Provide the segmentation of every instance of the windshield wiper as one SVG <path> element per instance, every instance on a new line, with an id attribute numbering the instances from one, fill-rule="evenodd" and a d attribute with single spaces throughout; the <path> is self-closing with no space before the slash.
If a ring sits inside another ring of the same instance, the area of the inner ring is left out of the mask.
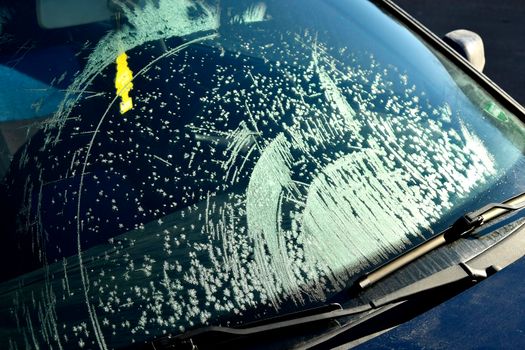
<path id="1" fill-rule="evenodd" d="M 215 326 L 205 327 L 183 333 L 179 335 L 162 337 L 151 342 L 149 347 L 142 347 L 145 349 L 200 350 L 218 348 L 241 349 L 259 347 L 266 348 L 257 343 L 263 341 L 278 342 L 284 338 L 298 338 L 300 344 L 288 343 L 286 347 L 293 347 L 297 345 L 306 348 L 318 345 L 367 322 L 375 321 L 376 316 L 391 313 L 404 317 L 386 321 L 396 325 L 405 321 L 426 309 L 443 301 L 496 272 L 498 268 L 492 265 L 480 269 L 472 268 L 467 261 L 440 271 L 385 296 L 372 300 L 367 304 L 346 308 L 336 303 L 271 318 L 245 325 L 239 328 Z M 372 325 L 365 325 L 369 329 L 384 329 L 385 322 L 384 318 Z M 354 318 L 339 323 L 334 321 L 353 316 Z M 387 328 L 393 326 L 387 323 Z"/>
<path id="2" fill-rule="evenodd" d="M 357 279 L 354 285 L 354 289 L 361 290 L 366 288 L 422 256 L 439 247 L 457 240 L 470 234 L 477 228 L 507 213 L 525 208 L 525 193 L 522 193 L 501 203 L 491 203 L 475 211 L 466 214 L 461 217 L 451 226 L 444 231 L 410 250 L 402 254 L 375 270 Z"/>
<path id="3" fill-rule="evenodd" d="M 322 335 L 314 336 L 302 343 L 304 347 L 315 346 L 374 319 L 379 315 L 391 313 L 400 314 L 399 309 L 403 310 L 401 314 L 405 313 L 405 318 L 414 313 L 420 313 L 422 309 L 431 307 L 472 285 L 484 279 L 499 270 L 498 265 L 506 266 L 510 261 L 501 262 L 492 255 L 487 259 L 481 259 L 481 266 L 479 257 L 488 251 L 482 251 L 466 261 L 442 270 L 380 298 L 373 299 L 367 304 L 346 308 L 336 303 L 270 318 L 236 327 L 209 326 L 190 331 L 174 336 L 161 337 L 143 346 L 133 348 L 148 349 L 198 349 L 215 348 L 220 345 L 235 348 L 253 347 L 255 338 L 260 337 L 271 338 L 277 336 L 289 335 L 290 330 L 297 329 L 303 333 L 307 332 L 308 326 L 323 328 Z M 502 203 L 493 203 L 461 217 L 451 227 L 356 281 L 355 285 L 360 289 L 366 288 L 389 274 L 442 245 L 454 241 L 471 233 L 477 228 L 507 213 L 525 208 L 525 192 Z M 350 317 L 353 319 L 342 325 L 334 321 Z M 383 329 L 384 323 L 378 322 L 377 329 Z M 398 324 L 404 320 L 399 320 L 391 321 Z M 471 261 L 475 267 L 470 266 Z M 494 264 L 495 259 L 499 264 Z"/>

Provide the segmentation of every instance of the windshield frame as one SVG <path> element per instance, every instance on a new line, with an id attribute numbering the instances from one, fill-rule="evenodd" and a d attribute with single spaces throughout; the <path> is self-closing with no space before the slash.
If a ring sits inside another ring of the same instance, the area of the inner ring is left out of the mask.
<path id="1" fill-rule="evenodd" d="M 420 37 L 423 41 L 442 54 L 471 78 L 484 89 L 487 93 L 493 97 L 523 122 L 525 122 L 525 108 L 515 100 L 499 86 L 487 76 L 472 66 L 467 59 L 462 56 L 448 45 L 439 37 L 429 29 L 391 0 L 370 0 L 375 4 L 393 16 L 397 20 Z"/>

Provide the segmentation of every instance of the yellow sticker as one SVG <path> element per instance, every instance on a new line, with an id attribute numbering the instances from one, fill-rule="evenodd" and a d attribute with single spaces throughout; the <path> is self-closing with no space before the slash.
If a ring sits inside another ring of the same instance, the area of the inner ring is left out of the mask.
<path id="1" fill-rule="evenodd" d="M 117 73 L 115 79 L 115 86 L 117 95 L 121 97 L 120 108 L 121 115 L 133 108 L 132 98 L 128 95 L 133 87 L 132 79 L 133 81 L 133 73 L 130 69 L 127 62 L 128 57 L 126 53 L 123 53 L 118 56 L 116 60 L 117 68 Z"/>

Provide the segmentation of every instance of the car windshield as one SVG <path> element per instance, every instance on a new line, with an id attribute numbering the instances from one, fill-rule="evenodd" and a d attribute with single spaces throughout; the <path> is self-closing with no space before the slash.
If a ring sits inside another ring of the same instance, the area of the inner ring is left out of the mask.
<path id="1" fill-rule="evenodd" d="M 38 0 L 0 2 L 0 63 L 1 231 L 0 235 L 2 342 L 15 348 L 112 348 L 206 325 L 229 324 L 300 309 L 325 301 L 352 284 L 353 280 L 450 225 L 459 214 L 525 191 L 524 125 L 467 75 L 373 2 L 336 0 L 195 1 L 191 0 L 103 1 Z"/>

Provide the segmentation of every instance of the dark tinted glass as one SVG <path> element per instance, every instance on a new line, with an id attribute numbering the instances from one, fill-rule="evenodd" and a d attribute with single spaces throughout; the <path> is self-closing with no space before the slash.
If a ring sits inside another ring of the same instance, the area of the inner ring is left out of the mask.
<path id="1" fill-rule="evenodd" d="M 43 15 L 52 1 L 37 1 L 38 19 L 13 4 L 2 9 L 2 52 L 0 104 L 4 171 L 1 192 L 3 282 L 0 286 L 3 343 L 58 348 L 109 348 L 203 325 L 254 319 L 324 302 L 349 285 L 358 276 L 448 226 L 458 213 L 510 196 L 524 188 L 523 125 L 463 73 L 369 1 L 334 1 L 196 2 L 188 0 L 160 0 L 129 7 L 119 4 L 106 9 L 112 18 L 103 21 L 103 12 L 90 13 L 99 22 L 62 24 L 59 12 L 54 22 Z"/>

